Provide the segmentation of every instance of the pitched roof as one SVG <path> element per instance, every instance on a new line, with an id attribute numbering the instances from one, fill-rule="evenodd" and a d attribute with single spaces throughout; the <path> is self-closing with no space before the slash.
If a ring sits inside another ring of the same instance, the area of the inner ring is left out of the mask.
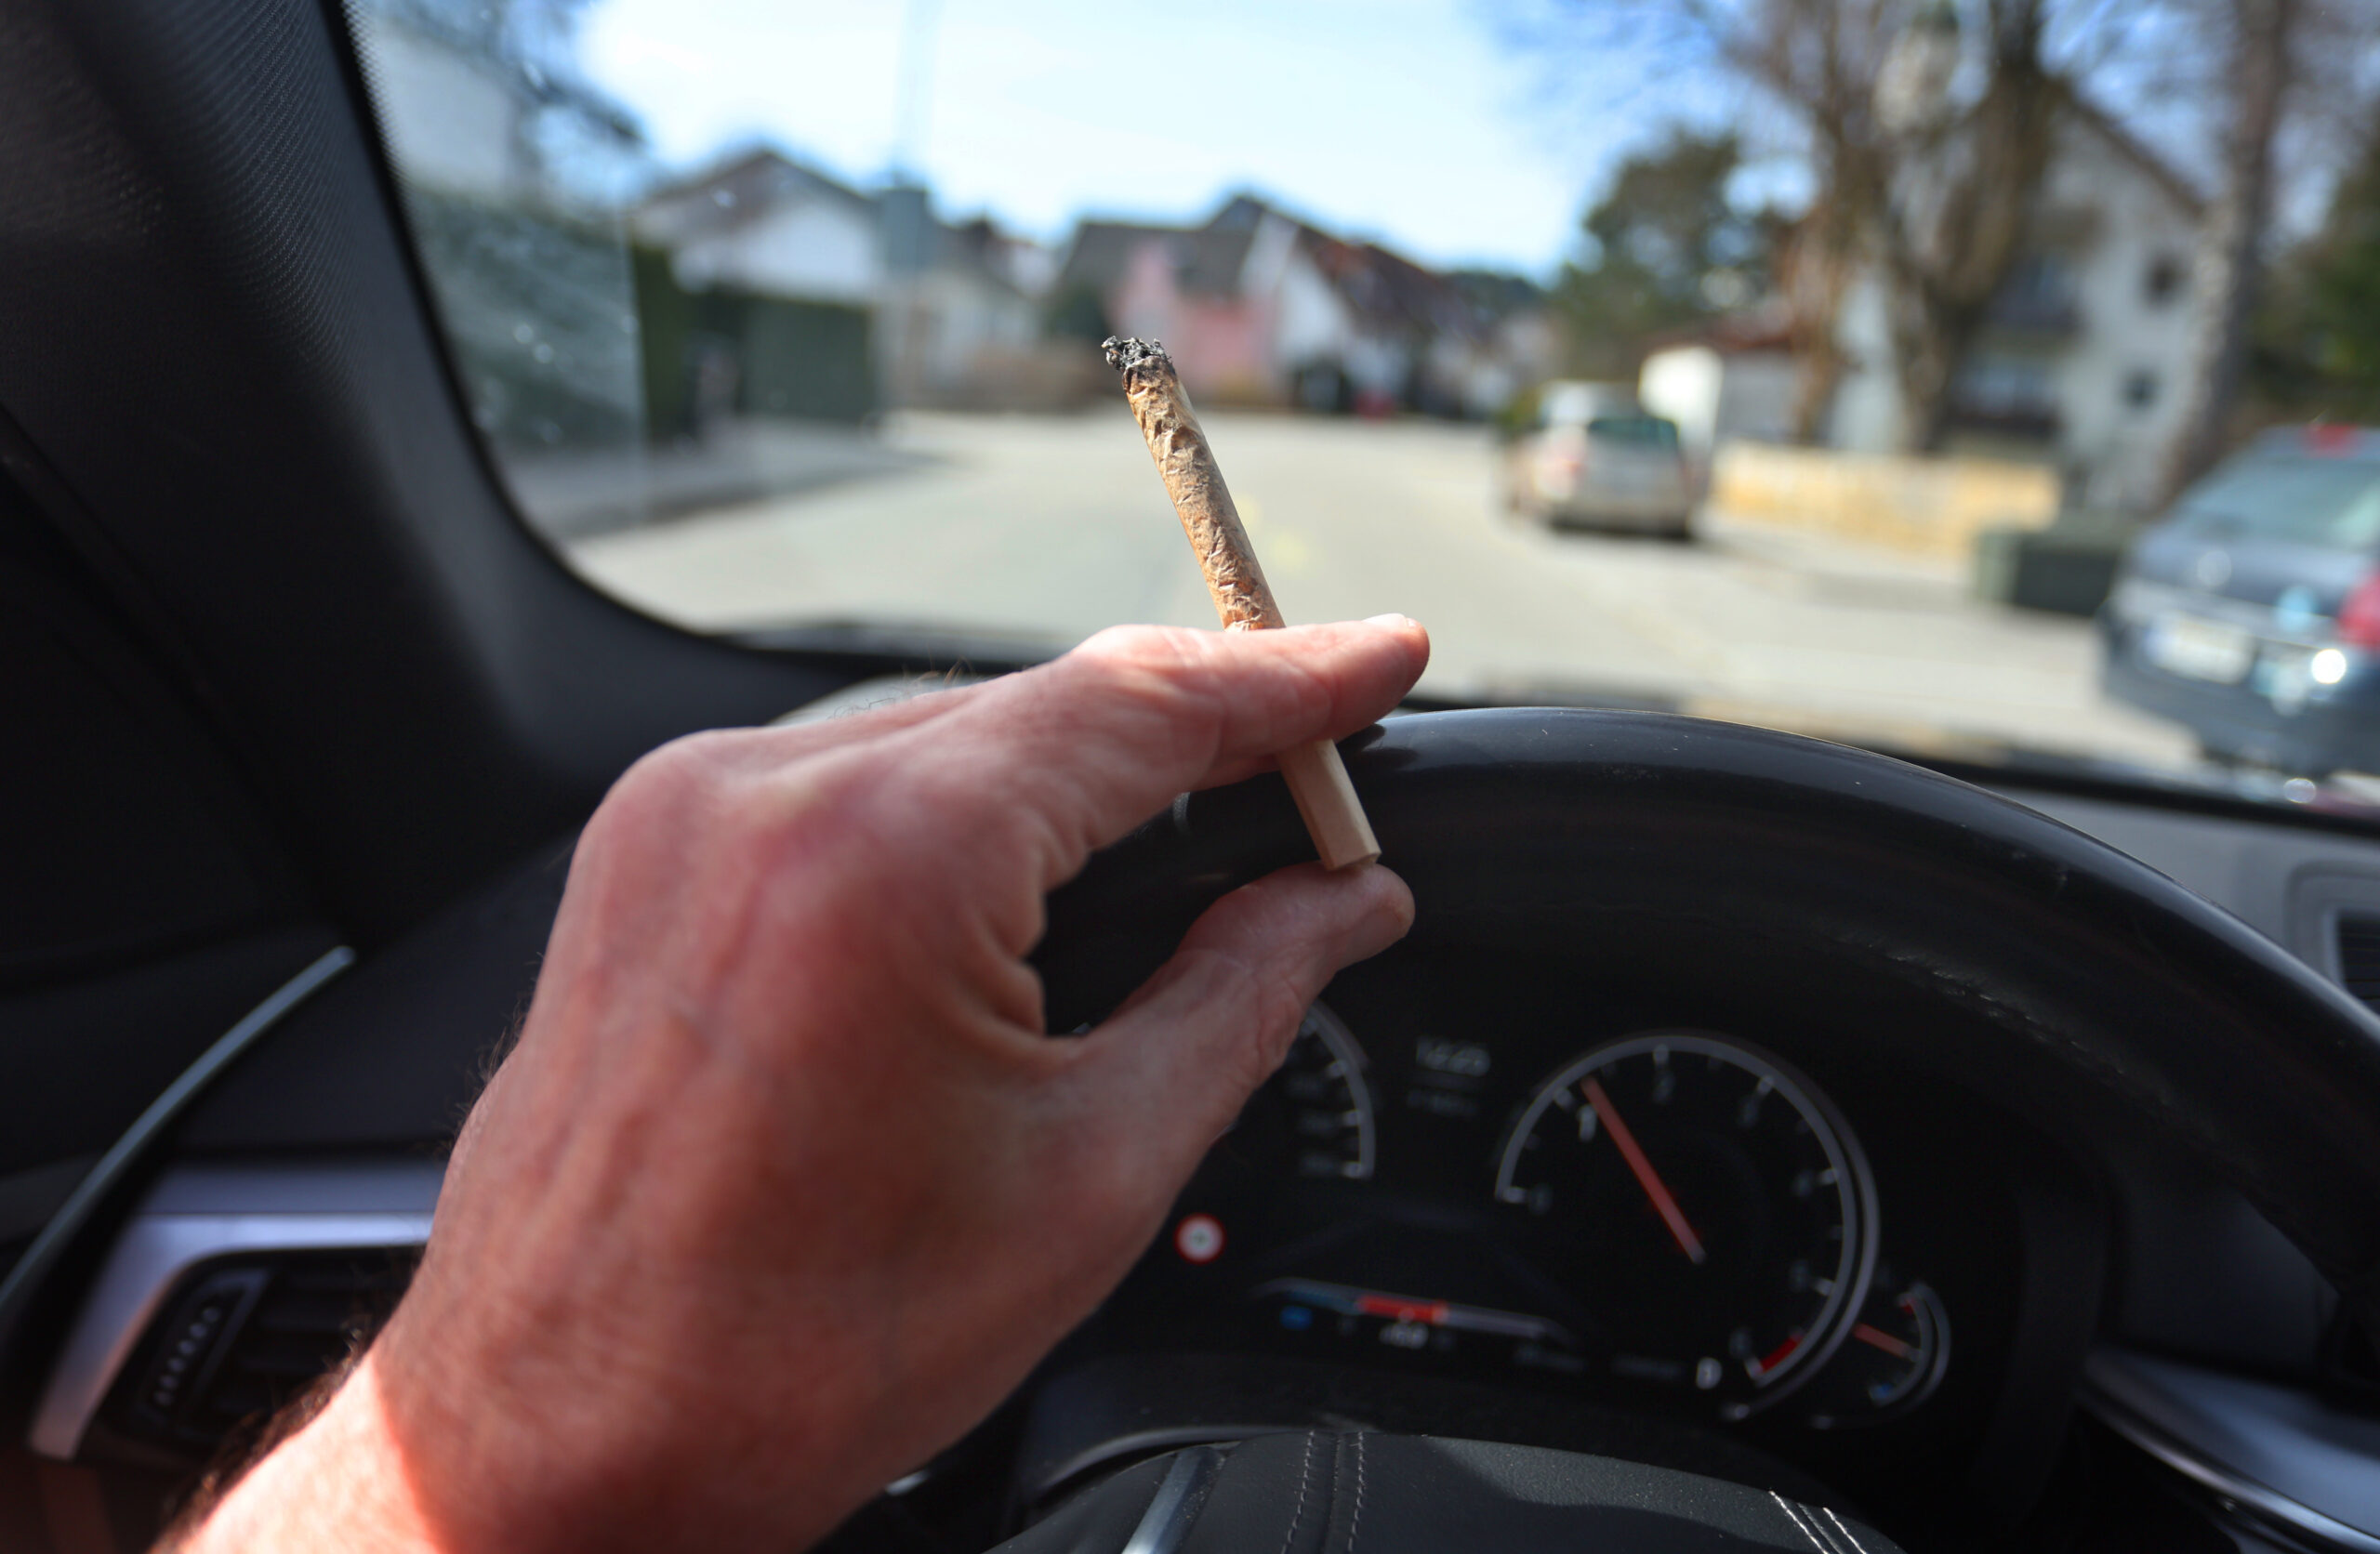
<path id="1" fill-rule="evenodd" d="M 639 220 L 664 228 L 673 242 L 728 232 L 761 218 L 776 204 L 794 195 L 826 198 L 874 218 L 877 204 L 872 198 L 792 159 L 773 146 L 752 147 L 692 176 L 658 187 L 640 204 Z"/>
<path id="2" fill-rule="evenodd" d="M 2193 219 L 2203 216 L 2207 203 L 2206 197 L 2169 163 L 2135 136 L 2107 112 L 2070 88 L 2063 94 L 2066 112 L 2148 177 L 2172 197 Z"/>
<path id="3" fill-rule="evenodd" d="M 1152 242 L 1164 245 L 1175 272 L 1176 284 L 1187 293 L 1214 296 L 1236 296 L 1250 246 L 1268 208 L 1250 196 L 1236 196 L 1204 225 L 1193 229 L 1126 222 L 1086 220 L 1079 223 L 1057 283 L 1063 288 L 1084 284 L 1104 292 L 1121 281 L 1136 253 Z"/>
<path id="4" fill-rule="evenodd" d="M 1060 288 L 1087 285 L 1104 293 L 1122 279 L 1135 254 L 1153 242 L 1164 246 L 1178 285 L 1186 294 L 1229 298 L 1238 293 L 1250 247 L 1268 217 L 1289 222 L 1297 244 L 1356 315 L 1377 329 L 1477 333 L 1481 323 L 1453 282 L 1376 244 L 1348 242 L 1279 211 L 1254 195 L 1235 194 L 1205 223 L 1194 229 L 1092 219 L 1079 223 L 1058 281 Z"/>
<path id="5" fill-rule="evenodd" d="M 790 202 L 819 199 L 840 205 L 864 222 L 878 224 L 886 220 L 886 197 L 855 190 L 798 161 L 774 146 L 760 145 L 739 151 L 706 169 L 656 189 L 641 202 L 634 217 L 640 232 L 668 246 L 724 236 L 763 219 Z M 1002 237 L 987 217 L 953 227 L 934 218 L 927 212 L 923 259 L 928 269 L 952 268 L 981 271 L 985 279 L 1010 291 L 1022 291 L 992 252 Z M 925 191 L 911 187 L 906 192 L 921 201 Z"/>

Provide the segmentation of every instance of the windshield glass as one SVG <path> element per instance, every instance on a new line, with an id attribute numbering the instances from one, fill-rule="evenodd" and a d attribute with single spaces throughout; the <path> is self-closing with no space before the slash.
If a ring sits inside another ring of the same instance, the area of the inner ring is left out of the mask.
<path id="1" fill-rule="evenodd" d="M 2185 494 L 2175 511 L 2179 526 L 2189 532 L 2216 535 L 2252 535 L 2342 547 L 2364 547 L 2380 541 L 2380 467 L 2308 457 L 2251 456 L 2236 459 Z"/>
<path id="2" fill-rule="evenodd" d="M 1201 582 L 1098 344 L 1111 333 L 1160 340 L 1173 355 L 1290 620 L 1411 612 L 1435 634 L 1426 700 L 1644 705 L 1758 722 L 1924 756 L 2096 763 L 2106 771 L 2330 803 L 2380 766 L 2380 669 L 2328 581 L 2167 558 L 2142 536 L 2237 530 L 2364 544 L 2380 501 L 2345 464 L 2268 459 L 2206 474 L 2265 427 L 2380 420 L 2380 184 L 2368 7 L 2109 6 L 2074 0 L 1818 0 L 1798 5 L 1433 0 L 1164 7 L 1077 0 L 912 0 L 879 7 L 734 0 L 350 0 L 360 60 L 466 403 L 522 514 L 591 583 L 670 621 L 787 647 L 884 646 L 935 663 L 1032 659 L 1120 620 L 1213 625 Z"/>

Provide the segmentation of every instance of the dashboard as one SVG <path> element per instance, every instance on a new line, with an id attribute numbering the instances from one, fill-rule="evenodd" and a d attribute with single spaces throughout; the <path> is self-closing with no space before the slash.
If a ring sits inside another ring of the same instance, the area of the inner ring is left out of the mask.
<path id="1" fill-rule="evenodd" d="M 2028 1123 L 1882 1055 L 1928 1035 L 1856 1008 L 1759 1001 L 1659 978 L 1631 985 L 1601 968 L 1488 949 L 1391 955 L 1342 973 L 1302 1022 L 1286 1061 L 1214 1147 L 1137 1271 L 1052 1366 L 1100 1365 L 1130 1389 L 1133 1358 L 1201 1352 L 1265 1377 L 1302 1362 L 1342 1391 L 1361 1373 L 1374 1396 L 1448 1389 L 1538 1401 L 1550 1419 L 1596 1410 L 1668 1419 L 1685 1435 L 1717 1433 L 1872 1495 L 1941 1487 L 1937 1472 L 1999 1435 L 2013 1460 L 2027 1437 L 2056 1434 L 2039 1400 L 2069 1392 L 2104 1267 L 2085 1168 Z M 1160 1367 L 1156 1390 L 1179 1391 L 1182 1371 Z"/>
<path id="2" fill-rule="evenodd" d="M 2300 1448 L 2335 1304 L 2313 1269 L 2236 1196 L 2028 1072 L 1978 1070 L 1975 1035 L 1954 1012 L 1761 947 L 1668 929 L 1661 953 L 1604 938 L 1560 946 L 1417 939 L 1340 975 L 1307 1016 L 1284 1063 L 1212 1149 L 1140 1264 L 998 1421 L 1024 1502 L 1045 1504 L 1131 1454 L 1316 1417 L 1617 1455 L 1767 1485 L 1827 1485 L 1890 1524 L 1921 1524 L 1944 1503 L 2010 1520 L 2038 1502 L 2074 1432 L 2074 1403 L 2232 1499 L 2243 1416 L 2201 1407 L 2223 1377 L 2262 1376 L 2256 1482 L 2361 1524 L 2354 1474 Z M 437 1197 L 437 1163 L 422 1154 L 469 1100 L 489 1032 L 517 1009 L 551 918 L 565 854 L 556 851 L 307 997 L 200 1101 L 147 1142 L 172 1161 L 113 1228 L 60 1332 L 32 1442 L 58 1459 L 190 1463 L 240 1411 L 226 1376 L 286 1388 L 343 1350 L 351 1292 L 392 1299 Z M 2109 837 L 2320 963 L 2344 913 L 2380 908 L 2380 846 L 2335 836 L 2028 793 L 2026 800 Z M 172 1388 L 180 1341 L 214 1310 L 207 1374 Z M 295 1324 L 329 1291 L 341 1302 L 296 1355 Z M 2314 1422 L 2332 1433 L 2356 1428 L 2352 1403 Z M 1098 1014 L 1052 1006 L 1057 1029 Z"/>

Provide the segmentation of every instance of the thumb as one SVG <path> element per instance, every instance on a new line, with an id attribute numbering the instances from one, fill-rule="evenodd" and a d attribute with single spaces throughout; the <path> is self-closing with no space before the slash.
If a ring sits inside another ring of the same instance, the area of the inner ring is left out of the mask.
<path id="1" fill-rule="evenodd" d="M 1282 1060 L 1306 1008 L 1339 968 L 1379 953 L 1404 936 L 1414 919 L 1411 893 L 1397 876 L 1376 863 L 1333 874 L 1311 863 L 1281 870 L 1217 900 L 1195 923 L 1173 956 L 1111 1018 L 1091 1033 L 1075 1076 L 1089 1087 L 1087 1113 L 1108 1121 L 1116 1139 L 1104 1158 L 1135 1178 L 1133 1196 L 1149 1198 L 1155 1213 L 1170 1203 L 1199 1159 Z"/>

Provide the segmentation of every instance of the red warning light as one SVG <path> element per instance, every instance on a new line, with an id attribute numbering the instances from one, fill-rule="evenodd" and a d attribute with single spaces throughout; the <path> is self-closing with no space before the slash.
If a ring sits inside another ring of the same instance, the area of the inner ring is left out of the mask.
<path id="1" fill-rule="evenodd" d="M 1192 1214 L 1179 1222 L 1174 1234 L 1174 1244 L 1179 1254 L 1189 1263 L 1200 1265 L 1212 1261 L 1223 1249 L 1225 1238 L 1223 1226 L 1214 1217 L 1205 1214 Z"/>

